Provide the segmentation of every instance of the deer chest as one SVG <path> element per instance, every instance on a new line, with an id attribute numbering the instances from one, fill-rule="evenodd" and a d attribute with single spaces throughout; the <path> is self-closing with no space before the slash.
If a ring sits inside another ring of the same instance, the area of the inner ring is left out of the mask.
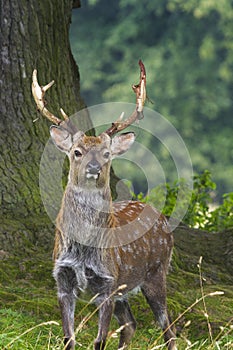
<path id="1" fill-rule="evenodd" d="M 101 294 L 108 294 L 111 289 L 113 279 L 108 270 L 102 264 L 100 255 L 97 248 L 89 247 L 84 247 L 78 244 L 76 244 L 59 256 L 55 263 L 53 275 L 54 275 L 55 279 L 59 285 L 64 285 L 64 290 L 66 285 L 72 285 L 75 293 L 79 293 L 79 291 L 85 292 L 89 292 L 94 295 L 98 293 Z"/>

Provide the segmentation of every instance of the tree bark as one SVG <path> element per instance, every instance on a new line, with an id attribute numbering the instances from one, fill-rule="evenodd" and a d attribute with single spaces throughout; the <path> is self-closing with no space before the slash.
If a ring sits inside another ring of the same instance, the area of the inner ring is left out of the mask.
<path id="1" fill-rule="evenodd" d="M 0 145 L 1 149 L 0 162 L 0 175 L 1 181 L 0 194 L 1 214 L 22 218 L 30 215 L 44 213 L 43 205 L 40 198 L 38 182 L 40 158 L 49 136 L 49 123 L 40 117 L 31 95 L 31 78 L 33 69 L 38 68 L 38 79 L 40 84 L 44 85 L 54 79 L 56 84 L 46 94 L 50 109 L 54 114 L 58 114 L 59 108 L 63 107 L 66 113 L 70 115 L 83 108 L 84 104 L 79 91 L 79 72 L 71 52 L 69 40 L 69 27 L 71 20 L 72 0 L 57 1 L 53 0 L 42 1 L 6 0 L 1 0 L 1 8 L 0 19 L 1 23 L 0 42 L 1 51 L 0 62 L 0 85 L 1 89 L 0 104 Z M 92 127 L 88 116 L 80 121 L 80 127 L 86 130 Z M 36 118 L 40 119 L 33 123 Z"/>
<path id="2" fill-rule="evenodd" d="M 203 256 L 203 266 L 206 277 L 207 277 L 216 282 L 221 281 L 219 282 L 233 283 L 233 228 L 220 232 L 209 232 L 191 228 L 181 223 L 174 231 L 175 249 L 175 256 L 177 261 L 178 267 L 186 271 L 197 273 L 197 265 L 200 257 Z"/>

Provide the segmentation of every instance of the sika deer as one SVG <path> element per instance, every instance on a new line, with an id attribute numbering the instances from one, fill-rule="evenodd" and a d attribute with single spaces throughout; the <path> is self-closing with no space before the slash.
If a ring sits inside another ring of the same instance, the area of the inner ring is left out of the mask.
<path id="1" fill-rule="evenodd" d="M 145 68 L 140 60 L 141 74 L 140 84 L 133 87 L 137 95 L 137 106 L 132 116 L 125 121 L 118 120 L 107 131 L 96 137 L 86 135 L 81 131 L 74 130 L 69 121 L 63 122 L 59 121 L 60 126 L 51 126 L 50 133 L 55 144 L 60 150 L 68 155 L 70 163 L 69 176 L 60 211 L 57 218 L 54 254 L 55 261 L 54 268 L 54 275 L 57 285 L 66 349 L 75 349 L 74 322 L 75 302 L 81 291 L 90 291 L 93 295 L 97 295 L 95 302 L 99 308 L 99 318 L 98 333 L 94 346 L 95 350 L 104 349 L 111 317 L 113 313 L 118 321 L 120 326 L 124 326 L 121 331 L 118 349 L 126 348 L 135 332 L 136 323 L 127 300 L 127 293 L 139 286 L 161 327 L 169 350 L 175 350 L 175 336 L 171 328 L 166 303 L 166 276 L 172 252 L 173 238 L 166 218 L 154 208 L 146 204 L 136 201 L 112 202 L 111 193 L 109 183 L 111 162 L 113 158 L 127 151 L 134 141 L 135 136 L 132 132 L 120 134 L 111 139 L 112 135 L 123 129 L 140 117 L 145 99 Z M 40 88 L 34 71 L 33 82 L 33 93 L 38 107 L 45 115 L 43 96 L 48 86 Z M 56 117 L 52 115 L 53 121 L 57 122 Z"/>

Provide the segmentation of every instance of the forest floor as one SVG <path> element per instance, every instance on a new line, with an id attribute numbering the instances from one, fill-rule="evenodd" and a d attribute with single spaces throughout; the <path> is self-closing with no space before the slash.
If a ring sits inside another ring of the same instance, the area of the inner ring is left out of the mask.
<path id="1" fill-rule="evenodd" d="M 46 249 L 39 245 L 33 247 L 29 245 L 16 253 L 11 253 L 5 250 L 0 250 L 0 349 L 25 350 L 29 349 L 38 350 L 59 350 L 63 349 L 61 324 L 60 315 L 57 303 L 55 284 L 52 275 L 52 244 L 48 243 Z M 233 300 L 232 275 L 218 267 L 205 261 L 205 255 L 201 261 L 199 256 L 190 258 L 191 266 L 187 264 L 188 253 L 181 251 L 180 244 L 175 248 L 171 270 L 168 276 L 168 306 L 177 330 L 177 344 L 179 350 L 188 349 L 233 349 L 233 324 L 232 320 Z M 162 334 L 148 306 L 140 292 L 130 296 L 130 303 L 137 322 L 137 330 L 130 346 L 130 350 L 143 349 L 141 350 L 165 349 Z M 84 349 L 92 349 L 94 340 L 97 333 L 97 313 L 94 306 L 83 300 L 77 303 L 76 314 L 76 330 L 77 348 Z M 117 348 L 119 333 L 116 321 L 113 319 L 106 349 L 112 350 Z"/>

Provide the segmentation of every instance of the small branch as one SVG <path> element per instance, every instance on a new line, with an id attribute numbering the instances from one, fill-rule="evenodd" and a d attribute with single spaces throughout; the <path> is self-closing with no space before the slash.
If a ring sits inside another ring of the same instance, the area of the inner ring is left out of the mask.
<path id="1" fill-rule="evenodd" d="M 206 305 L 204 295 L 203 281 L 204 279 L 202 275 L 201 267 L 202 261 L 202 256 L 200 256 L 199 261 L 197 265 L 199 270 L 199 276 L 200 282 L 201 294 L 203 298 L 203 299 L 204 315 L 206 317 L 207 321 L 208 328 L 210 339 L 213 346 L 214 344 L 213 339 L 212 330 L 209 319 L 209 315 L 208 314 Z"/>

